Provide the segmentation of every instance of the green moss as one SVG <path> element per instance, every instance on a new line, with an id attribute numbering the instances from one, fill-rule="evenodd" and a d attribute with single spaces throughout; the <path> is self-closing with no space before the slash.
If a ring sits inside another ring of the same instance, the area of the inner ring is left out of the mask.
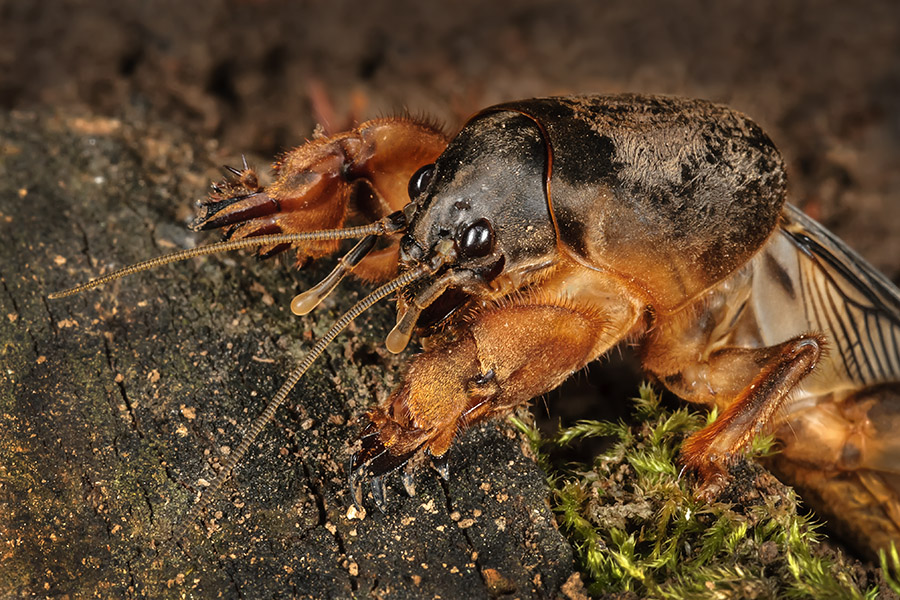
<path id="1" fill-rule="evenodd" d="M 895 546 L 892 544 L 889 552 L 879 551 L 880 563 L 886 584 L 895 594 L 900 595 L 900 556 Z"/>
<path id="2" fill-rule="evenodd" d="M 693 498 L 696 482 L 692 475 L 682 472 L 677 458 L 682 440 L 705 423 L 704 417 L 685 408 L 670 410 L 660 404 L 658 393 L 645 384 L 635 401 L 635 424 L 584 421 L 562 430 L 552 439 L 543 439 L 536 430 L 515 419 L 516 425 L 526 433 L 549 476 L 552 492 L 552 505 L 562 529 L 573 544 L 591 595 L 630 593 L 653 598 L 875 598 L 877 589 L 864 589 L 852 576 L 841 554 L 822 550 L 816 525 L 809 516 L 799 513 L 796 495 L 751 460 L 741 460 L 732 471 L 734 481 L 721 496 L 729 501 L 707 503 Z M 552 454 L 562 446 L 587 437 L 607 437 L 610 445 L 589 464 L 552 465 Z M 763 456 L 771 451 L 771 437 L 756 441 L 748 458 Z M 900 559 L 893 557 L 894 573 L 900 573 Z"/>

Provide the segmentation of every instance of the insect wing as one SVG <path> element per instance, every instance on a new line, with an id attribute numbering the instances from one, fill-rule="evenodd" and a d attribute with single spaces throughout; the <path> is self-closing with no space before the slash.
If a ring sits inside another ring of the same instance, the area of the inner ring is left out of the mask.
<path id="1" fill-rule="evenodd" d="M 806 312 L 812 324 L 817 325 L 819 330 L 831 332 L 831 352 L 837 353 L 851 380 L 862 385 L 900 381 L 900 290 L 886 277 L 826 229 L 793 206 L 786 205 L 783 213 L 784 219 L 780 231 L 809 260 L 801 261 L 799 283 Z"/>
<path id="2" fill-rule="evenodd" d="M 780 249 L 772 255 L 791 278 L 796 297 L 792 308 L 805 311 L 804 325 L 815 331 L 825 332 L 828 340 L 826 363 L 819 366 L 817 396 L 792 405 L 778 435 L 786 445 L 769 463 L 799 490 L 805 499 L 828 520 L 830 526 L 871 559 L 875 548 L 885 548 L 900 538 L 900 436 L 895 435 L 900 425 L 900 291 L 886 277 L 822 226 L 792 206 L 786 205 L 775 248 Z"/>

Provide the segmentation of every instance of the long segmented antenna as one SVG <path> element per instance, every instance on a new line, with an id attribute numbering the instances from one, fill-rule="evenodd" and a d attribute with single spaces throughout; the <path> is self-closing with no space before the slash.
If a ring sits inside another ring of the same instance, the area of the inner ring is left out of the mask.
<path id="1" fill-rule="evenodd" d="M 292 372 L 269 402 L 263 411 L 250 425 L 245 435 L 235 451 L 226 459 L 220 472 L 206 489 L 192 508 L 178 534 L 173 540 L 180 540 L 186 534 L 187 528 L 197 520 L 200 514 L 215 497 L 222 486 L 228 479 L 232 471 L 243 458 L 264 428 L 272 421 L 278 408 L 284 403 L 288 395 L 312 364 L 343 329 L 358 316 L 378 301 L 412 282 L 433 271 L 433 266 L 424 265 L 407 272 L 380 287 L 357 303 L 341 317 L 304 357 L 300 363 Z"/>
<path id="2" fill-rule="evenodd" d="M 288 243 L 340 240 L 368 236 L 380 236 L 400 231 L 406 223 L 401 223 L 402 213 L 397 212 L 371 224 L 341 229 L 323 230 L 296 233 L 268 235 L 221 242 L 180 251 L 143 261 L 123 268 L 106 275 L 67 289 L 49 294 L 48 299 L 58 299 L 74 295 L 126 276 L 168 264 L 210 254 L 246 248 Z"/>

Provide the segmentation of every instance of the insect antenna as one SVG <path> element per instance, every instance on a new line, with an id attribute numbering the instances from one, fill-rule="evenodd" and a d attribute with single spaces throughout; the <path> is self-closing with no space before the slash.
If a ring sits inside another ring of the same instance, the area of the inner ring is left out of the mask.
<path id="1" fill-rule="evenodd" d="M 272 421 L 278 408 L 284 403 L 288 395 L 312 364 L 341 331 L 358 316 L 380 300 L 432 271 L 430 265 L 422 265 L 401 275 L 380 287 L 357 303 L 342 316 L 302 359 L 269 402 L 261 414 L 251 423 L 236 450 L 228 456 L 218 474 L 193 506 L 173 541 L 181 540 L 191 525 L 205 508 L 217 495 L 222 486 L 228 479 L 232 471 L 243 458 L 264 428 Z"/>
<path id="2" fill-rule="evenodd" d="M 74 295 L 123 277 L 172 263 L 200 256 L 246 248 L 281 244 L 358 238 L 364 236 L 364 242 L 371 238 L 370 244 L 374 245 L 376 237 L 397 232 L 405 228 L 405 218 L 402 212 L 398 211 L 375 222 L 365 225 L 340 229 L 322 230 L 295 233 L 267 235 L 220 242 L 176 252 L 139 262 L 73 287 L 49 294 L 48 299 L 58 299 Z M 361 260 L 365 253 L 356 260 Z"/>

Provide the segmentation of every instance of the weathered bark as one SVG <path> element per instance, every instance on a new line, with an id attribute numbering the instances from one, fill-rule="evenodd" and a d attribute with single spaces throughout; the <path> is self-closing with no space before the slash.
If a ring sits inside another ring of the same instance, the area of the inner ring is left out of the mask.
<path id="1" fill-rule="evenodd" d="M 365 288 L 344 284 L 332 302 L 302 320 L 289 314 L 289 297 L 323 275 L 326 264 L 302 273 L 240 255 L 206 258 L 144 274 L 71 298 L 48 302 L 46 294 L 131 262 L 206 241 L 183 228 L 209 177 L 212 148 L 194 145 L 173 128 L 155 124 L 130 125 L 108 120 L 0 114 L 0 399 L 0 595 L 136 597 L 487 597 L 511 592 L 517 597 L 553 597 L 572 573 L 572 551 L 554 527 L 542 474 L 507 427 L 491 424 L 466 435 L 450 456 L 451 480 L 444 484 L 430 469 L 419 472 L 417 497 L 406 497 L 398 480 L 388 480 L 389 512 L 370 511 L 365 520 L 349 519 L 346 464 L 362 411 L 396 383 L 406 359 L 388 356 L 381 341 L 393 314 L 389 306 L 376 307 L 333 344 L 303 380 L 201 521 L 187 532 L 184 544 L 159 549 L 181 525 L 202 479 L 211 480 L 224 447 L 236 448 L 243 428 L 258 413 L 290 367 Z"/>

